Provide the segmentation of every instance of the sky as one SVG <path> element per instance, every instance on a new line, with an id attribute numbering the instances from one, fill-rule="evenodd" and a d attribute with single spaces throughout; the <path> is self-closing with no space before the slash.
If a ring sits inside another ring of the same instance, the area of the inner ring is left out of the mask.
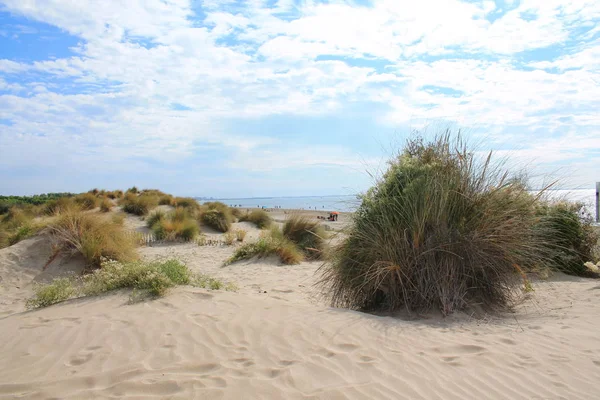
<path id="1" fill-rule="evenodd" d="M 528 169 L 533 177 L 558 176 L 563 188 L 593 188 L 600 175 L 600 0 L 507 0 L 503 1 L 405 0 L 244 0 L 0 0 L 0 194 L 27 194 L 64 191 L 79 192 L 95 188 L 156 188 L 179 195 L 236 197 L 352 194 L 365 190 L 413 130 L 462 129 L 475 144 Z"/>

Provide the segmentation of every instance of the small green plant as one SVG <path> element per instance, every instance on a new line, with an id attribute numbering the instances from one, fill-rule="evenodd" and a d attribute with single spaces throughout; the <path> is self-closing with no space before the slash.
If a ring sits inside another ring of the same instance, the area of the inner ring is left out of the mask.
<path id="1" fill-rule="evenodd" d="M 66 278 L 58 279 L 47 285 L 41 285 L 36 289 L 34 297 L 26 301 L 27 308 L 36 308 L 45 307 L 73 297 L 86 296 L 93 296 L 119 289 L 133 289 L 132 298 L 137 299 L 142 299 L 148 296 L 156 297 L 165 295 L 170 288 L 179 285 L 190 285 L 215 290 L 236 290 L 236 286 L 205 275 L 196 275 L 184 264 L 177 260 L 172 259 L 167 261 L 145 262 L 140 261 L 124 263 L 104 259 L 100 268 L 78 280 Z"/>
<path id="2" fill-rule="evenodd" d="M 156 196 L 146 195 L 140 195 L 138 196 L 129 192 L 121 201 L 122 208 L 124 212 L 140 216 L 147 215 L 150 209 L 154 208 L 158 204 L 158 200 Z"/>
<path id="3" fill-rule="evenodd" d="M 45 285 L 37 285 L 34 289 L 34 297 L 26 301 L 27 309 L 46 307 L 68 299 L 76 294 L 76 290 L 70 278 L 61 278 L 59 279 L 55 279 L 51 284 Z"/>
<path id="4" fill-rule="evenodd" d="M 11 246 L 21 241 L 34 235 L 35 234 L 35 230 L 29 225 L 24 225 L 20 227 L 16 230 L 16 231 L 8 236 L 8 242 Z"/>
<path id="5" fill-rule="evenodd" d="M 272 224 L 272 220 L 268 213 L 262 210 L 255 210 L 240 216 L 239 219 L 240 222 L 249 222 L 253 223 L 260 229 L 268 228 Z"/>

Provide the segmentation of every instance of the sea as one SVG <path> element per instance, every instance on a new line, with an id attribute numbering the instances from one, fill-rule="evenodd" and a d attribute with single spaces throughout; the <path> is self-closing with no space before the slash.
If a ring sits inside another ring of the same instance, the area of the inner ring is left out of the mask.
<path id="1" fill-rule="evenodd" d="M 200 202 L 211 201 L 219 201 L 231 206 L 235 206 L 243 208 L 274 208 L 329 211 L 350 212 L 354 211 L 361 204 L 356 195 L 335 195 L 331 196 L 309 196 L 287 197 L 265 197 L 243 198 L 199 199 Z M 559 189 L 546 191 L 547 196 L 553 199 L 565 199 L 571 201 L 585 203 L 586 209 L 591 215 L 595 216 L 595 200 L 596 194 L 595 189 L 575 189 L 571 190 Z"/>

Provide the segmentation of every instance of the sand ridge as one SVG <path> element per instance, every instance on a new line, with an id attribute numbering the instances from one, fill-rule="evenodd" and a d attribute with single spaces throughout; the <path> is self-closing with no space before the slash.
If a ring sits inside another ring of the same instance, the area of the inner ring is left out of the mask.
<path id="1" fill-rule="evenodd" d="M 156 399 L 432 399 L 504 398 L 525 399 L 589 399 L 597 396 L 597 382 L 600 377 L 599 309 L 600 281 L 556 275 L 551 279 L 534 283 L 535 290 L 513 313 L 477 319 L 460 312 L 445 319 L 433 314 L 423 318 L 369 314 L 328 307 L 317 286 L 319 262 L 306 262 L 293 266 L 282 265 L 274 258 L 246 261 L 223 266 L 235 247 L 188 244 L 157 244 L 139 249 L 143 259 L 151 260 L 175 257 L 183 261 L 193 270 L 235 282 L 240 289 L 236 293 L 181 287 L 173 290 L 164 298 L 130 305 L 128 292 L 124 291 L 93 298 L 75 299 L 40 310 L 24 312 L 24 304 L 36 279 L 47 278 L 41 270 L 51 249 L 41 235 L 0 251 L 0 335 L 0 398 L 61 399 L 103 398 Z M 246 229 L 250 241 L 261 233 L 248 223 L 236 223 L 233 229 Z M 127 216 L 129 226 L 143 228 L 143 220 Z"/>

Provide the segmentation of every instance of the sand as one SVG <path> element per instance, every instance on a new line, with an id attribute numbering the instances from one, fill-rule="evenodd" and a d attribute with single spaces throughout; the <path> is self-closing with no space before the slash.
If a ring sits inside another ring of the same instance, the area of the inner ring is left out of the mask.
<path id="1" fill-rule="evenodd" d="M 0 398 L 63 399 L 114 398 L 137 399 L 433 399 L 502 398 L 525 399 L 596 399 L 600 374 L 600 309 L 600 281 L 558 275 L 534 284 L 535 292 L 511 313 L 475 318 L 460 312 L 446 319 L 436 315 L 413 318 L 398 316 L 379 316 L 328 307 L 314 285 L 320 262 L 306 262 L 296 266 L 282 266 L 275 259 L 253 260 L 222 267 L 222 262 L 234 252 L 232 246 L 200 247 L 193 244 L 159 245 L 140 249 L 143 259 L 178 257 L 193 269 L 236 282 L 239 292 L 212 291 L 188 287 L 177 288 L 161 299 L 128 305 L 128 292 L 124 291 L 94 298 L 72 300 L 40 310 L 24 312 L 24 301 L 31 293 L 31 282 L 50 273 L 41 269 L 49 251 L 43 238 L 37 237 L 0 251 L 0 337 Z M 258 236 L 258 230 L 243 222 L 236 227 L 248 230 L 250 238 Z M 64 259 L 55 265 L 69 265 Z"/>

